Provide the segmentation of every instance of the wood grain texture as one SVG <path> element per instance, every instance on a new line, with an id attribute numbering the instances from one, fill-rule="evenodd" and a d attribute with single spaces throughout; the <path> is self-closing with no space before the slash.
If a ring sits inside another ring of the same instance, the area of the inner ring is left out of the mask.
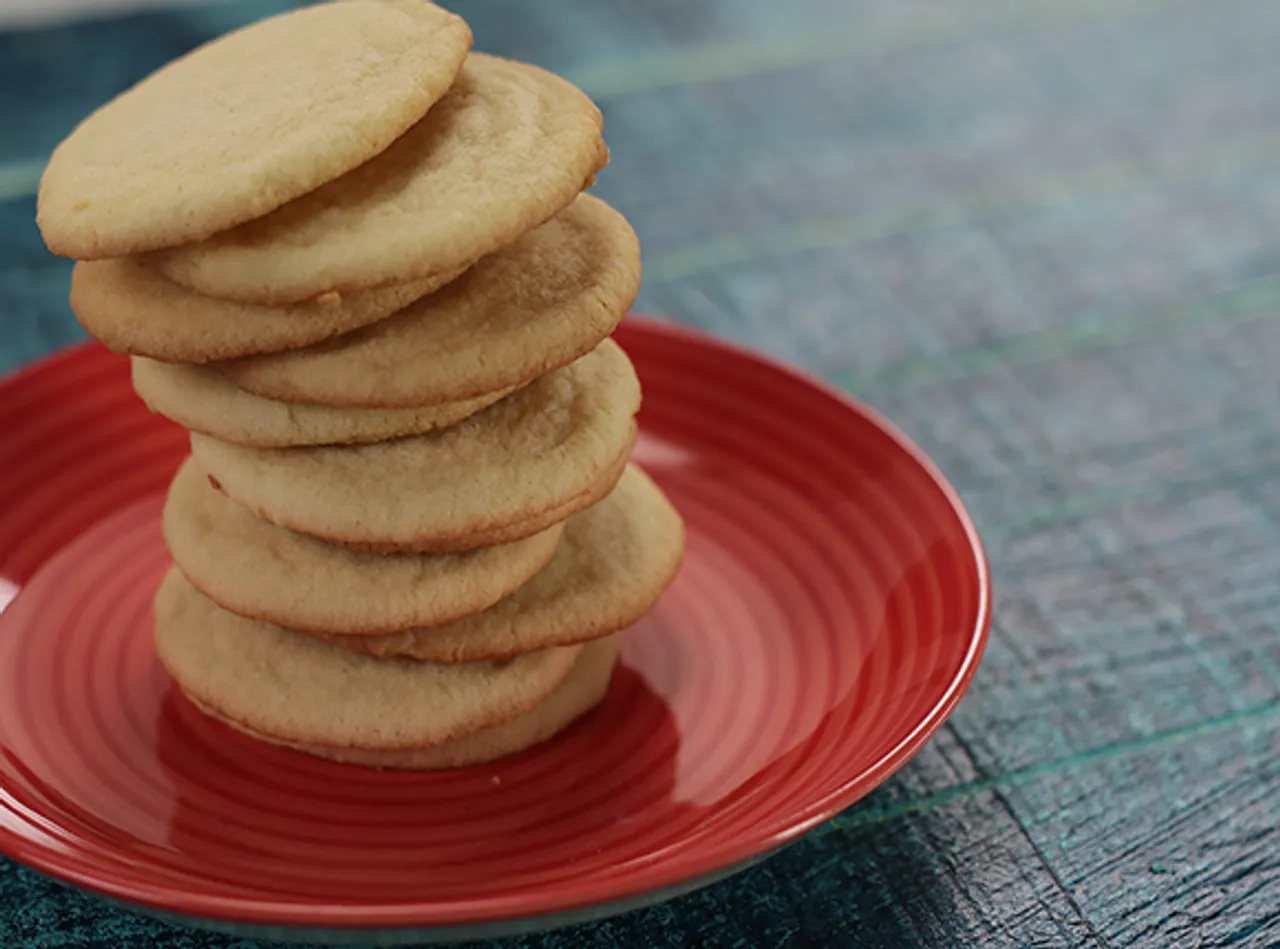
<path id="1" fill-rule="evenodd" d="M 742 340 L 821 373 L 880 407 L 934 455 L 971 506 L 989 543 L 997 590 L 996 621 L 983 670 L 950 723 L 909 766 L 870 798 L 761 866 L 699 894 L 596 925 L 506 943 L 526 947 L 1104 947 L 1260 949 L 1280 944 L 1280 440 L 1280 319 L 1280 58 L 1280 5 L 1259 0 L 1010 1 L 1000 0 L 724 0 L 624 2 L 457 0 L 482 50 L 539 62 L 579 82 L 602 103 L 613 159 L 597 190 L 632 221 L 646 252 L 641 307 Z M 34 169 L 79 116 L 121 86 L 204 38 L 287 4 L 282 0 L 227 0 L 0 38 L 0 367 L 9 368 L 80 335 L 65 305 L 68 266 L 43 252 L 33 222 Z M 140 920 L 0 863 L 0 944 L 22 947 L 251 947 Z"/>

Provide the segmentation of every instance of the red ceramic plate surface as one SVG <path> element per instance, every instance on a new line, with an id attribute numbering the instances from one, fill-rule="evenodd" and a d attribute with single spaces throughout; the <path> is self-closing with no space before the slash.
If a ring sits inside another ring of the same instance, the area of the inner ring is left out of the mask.
<path id="1" fill-rule="evenodd" d="M 977 668 L 988 622 L 988 577 L 978 538 L 958 499 L 922 454 L 876 415 L 794 372 L 701 335 L 646 321 L 628 321 L 618 336 L 638 367 L 645 393 L 637 458 L 665 488 L 688 522 L 688 552 L 679 578 L 652 614 L 625 635 L 624 661 L 603 704 L 556 740 L 491 766 L 441 774 L 381 773 L 331 764 L 254 742 L 202 717 L 174 691 L 150 647 L 149 600 L 167 562 L 158 525 L 163 488 L 187 448 L 184 432 L 151 416 L 131 394 L 126 361 L 94 346 L 69 350 L 0 384 L 0 602 L 9 602 L 0 620 L 0 851 L 63 880 L 164 915 L 242 931 L 294 936 L 421 938 L 490 935 L 600 916 L 693 888 L 770 852 L 857 800 L 902 765 L 943 722 Z"/>

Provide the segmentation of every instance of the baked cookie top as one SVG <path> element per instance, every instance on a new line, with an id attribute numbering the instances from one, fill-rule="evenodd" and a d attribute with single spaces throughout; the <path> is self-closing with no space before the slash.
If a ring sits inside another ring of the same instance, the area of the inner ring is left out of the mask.
<path id="1" fill-rule="evenodd" d="M 640 250 L 636 236 L 624 218 L 598 198 L 583 194 L 557 216 L 483 259 L 455 281 L 383 321 L 319 345 L 279 353 L 215 363 L 214 367 L 247 391 L 282 401 L 387 408 L 418 406 L 467 398 L 526 383 L 589 352 L 616 328 L 638 293 L 641 276 Z"/>
<path id="2" fill-rule="evenodd" d="M 196 463 L 189 458 L 173 481 L 167 497 L 163 519 L 164 538 L 171 555 L 189 581 L 223 608 L 247 617 L 306 631 L 371 634 L 444 623 L 487 609 L 529 580 L 550 561 L 564 528 L 560 524 L 518 542 L 459 554 L 367 554 L 339 547 L 268 523 L 213 489 Z"/>
<path id="3" fill-rule="evenodd" d="M 683 557 L 685 537 L 682 519 L 657 485 L 635 465 L 630 465 L 609 497 L 569 519 L 551 562 L 515 592 L 484 611 L 446 624 L 374 636 L 328 635 L 324 638 L 345 648 L 383 657 L 403 656 L 432 661 L 461 662 L 506 658 L 531 650 L 590 641 L 634 624 L 651 608 L 674 579 Z"/>
<path id="4" fill-rule="evenodd" d="M 269 213 L 377 156 L 419 120 L 451 86 L 469 51 L 472 34 L 463 19 L 423 0 L 346 0 L 307 7 L 262 20 L 216 39 L 171 62 L 89 115 L 54 151 L 40 184 L 37 219 L 46 243 L 57 254 L 82 259 L 114 257 L 196 241 Z"/>
<path id="5" fill-rule="evenodd" d="M 134 356 L 131 362 L 133 388 L 150 409 L 189 429 L 232 443 L 262 447 L 284 447 L 368 443 L 431 432 L 457 423 L 503 398 L 504 390 L 469 399 L 417 408 L 393 409 L 365 409 L 279 402 L 245 392 L 209 367 L 165 363 Z"/>
<path id="6" fill-rule="evenodd" d="M 593 352 L 566 367 L 541 378 L 457 425 L 425 435 L 359 446 L 274 449 L 251 448 L 192 433 L 192 453 L 206 473 L 228 496 L 274 523 L 315 536 L 370 550 L 400 549 L 438 552 L 476 548 L 528 536 L 581 510 L 608 493 L 623 473 L 635 436 L 641 388 L 630 361 L 616 343 L 607 339 Z"/>
<path id="7" fill-rule="evenodd" d="M 197 243 L 159 252 L 153 260 L 170 279 L 211 297 L 278 304 L 313 299 L 333 290 L 343 293 L 420 278 L 466 266 L 546 220 L 571 202 L 607 161 L 600 110 L 574 85 L 538 67 L 471 53 L 452 88 L 422 119 L 376 158 L 266 216 Z"/>
<path id="8" fill-rule="evenodd" d="M 563 647 L 527 653 L 509 662 L 448 664 L 380 659 L 348 652 L 315 637 L 232 614 L 210 601 L 172 568 L 160 586 L 154 602 L 154 639 L 159 658 L 183 691 L 212 713 L 280 741 L 332 747 L 389 750 L 436 746 L 524 715 L 551 694 L 571 671 L 581 647 Z"/>

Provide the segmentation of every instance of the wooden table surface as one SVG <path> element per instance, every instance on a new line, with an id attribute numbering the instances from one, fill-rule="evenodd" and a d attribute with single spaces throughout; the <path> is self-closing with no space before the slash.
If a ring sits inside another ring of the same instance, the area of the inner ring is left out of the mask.
<path id="1" fill-rule="evenodd" d="M 935 456 L 971 506 L 990 548 L 998 594 L 991 645 L 973 688 L 942 733 L 885 788 L 763 866 L 695 895 L 603 924 L 510 943 L 523 946 L 1242 947 L 1280 946 L 1280 319 L 1280 2 L 1243 0 L 457 0 L 484 50 L 539 62 L 577 81 L 602 104 L 614 159 L 598 190 L 632 219 L 647 252 L 641 307 L 741 340 L 817 371 L 885 411 Z M 69 265 L 46 254 L 33 224 L 35 182 L 48 151 L 86 111 L 160 63 L 216 33 L 288 4 L 266 0 L 222 0 L 0 34 L 0 368 L 11 368 L 80 337 L 65 303 Z M 0 945 L 19 948 L 251 946 L 138 920 L 0 861 Z"/>

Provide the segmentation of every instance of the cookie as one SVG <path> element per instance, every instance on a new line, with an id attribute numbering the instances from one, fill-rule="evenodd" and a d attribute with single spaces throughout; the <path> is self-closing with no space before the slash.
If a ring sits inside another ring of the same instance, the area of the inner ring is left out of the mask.
<path id="1" fill-rule="evenodd" d="M 79 324 L 113 351 L 182 363 L 202 363 L 307 346 L 380 321 L 440 287 L 462 272 L 458 271 L 420 280 L 388 285 L 357 294 L 330 296 L 317 301 L 278 307 L 220 301 L 194 293 L 173 283 L 137 258 L 79 262 L 72 271 L 70 303 Z"/>
<path id="2" fill-rule="evenodd" d="M 515 719 L 546 699 L 568 675 L 581 650 L 573 646 L 528 653 L 508 662 L 449 664 L 377 659 L 343 650 L 311 636 L 241 617 L 220 608 L 189 584 L 174 567 L 161 584 L 154 601 L 154 640 L 159 658 L 183 692 L 218 717 L 278 741 L 339 749 L 354 748 L 385 751 L 433 747 Z"/>
<path id="3" fill-rule="evenodd" d="M 511 595 L 482 612 L 442 625 L 377 636 L 327 635 L 323 638 L 343 648 L 379 656 L 403 656 L 441 662 L 463 662 L 507 658 L 530 650 L 586 642 L 631 626 L 655 604 L 677 574 L 684 549 L 683 521 L 662 492 L 639 468 L 631 465 L 609 497 L 570 519 L 551 563 Z"/>
<path id="4" fill-rule="evenodd" d="M 348 0 L 313 6 L 265 19 L 220 37 L 170 63 L 92 113 L 55 150 L 40 180 L 37 221 L 47 244 L 56 254 L 83 259 L 117 257 L 204 239 L 268 213 L 369 161 L 412 127 L 451 86 L 471 46 L 471 32 L 461 18 L 423 0 Z"/>
<path id="5" fill-rule="evenodd" d="M 206 295 L 225 299 L 278 304 L 313 299 L 331 291 L 347 293 L 391 282 L 419 279 L 468 265 L 544 221 L 571 202 L 607 161 L 600 111 L 581 91 L 562 79 L 532 66 L 472 53 L 448 94 L 386 151 L 352 171 L 264 217 L 203 241 L 157 253 L 155 263 L 173 280 Z"/>
<path id="6" fill-rule="evenodd" d="M 528 382 L 585 354 L 613 331 L 637 294 L 641 273 L 639 244 L 624 218 L 599 199 L 583 194 L 556 217 L 478 262 L 459 279 L 386 320 L 319 346 L 221 363 L 214 366 L 244 389 L 276 400 L 381 408 L 419 406 L 463 399 Z"/>
<path id="7" fill-rule="evenodd" d="M 494 392 L 471 399 L 418 408 L 394 409 L 359 409 L 274 401 L 242 391 L 223 376 L 207 367 L 164 363 L 140 357 L 132 357 L 133 387 L 149 408 L 187 428 L 233 443 L 264 447 L 277 447 L 366 443 L 428 432 L 455 424 L 500 400 L 507 392 Z"/>
<path id="8" fill-rule="evenodd" d="M 569 674 L 545 700 L 526 713 L 510 721 L 434 747 L 406 750 L 383 751 L 289 744 L 259 734 L 235 722 L 226 722 L 233 727 L 253 737 L 340 762 L 382 769 L 431 770 L 466 767 L 490 762 L 540 744 L 566 728 L 601 702 L 607 693 L 620 652 L 620 637 L 612 636 L 591 643 L 584 647 Z M 206 714 L 217 715 L 205 707 Z"/>
<path id="9" fill-rule="evenodd" d="M 629 360 L 617 344 L 608 339 L 589 355 L 532 383 L 463 422 L 431 434 L 360 446 L 270 449 L 234 445 L 193 432 L 192 452 L 213 483 L 234 500 L 275 524 L 366 550 L 454 551 L 504 543 L 534 534 L 586 507 L 608 493 L 623 473 L 635 436 L 641 389 Z"/>
<path id="10" fill-rule="evenodd" d="M 522 586 L 552 559 L 564 527 L 559 524 L 515 543 L 458 554 L 381 556 L 347 550 L 267 523 L 212 488 L 198 466 L 189 458 L 171 484 L 164 511 L 163 530 L 169 552 L 188 580 L 219 606 L 243 616 L 311 632 L 378 633 L 444 623 L 487 609 Z"/>

